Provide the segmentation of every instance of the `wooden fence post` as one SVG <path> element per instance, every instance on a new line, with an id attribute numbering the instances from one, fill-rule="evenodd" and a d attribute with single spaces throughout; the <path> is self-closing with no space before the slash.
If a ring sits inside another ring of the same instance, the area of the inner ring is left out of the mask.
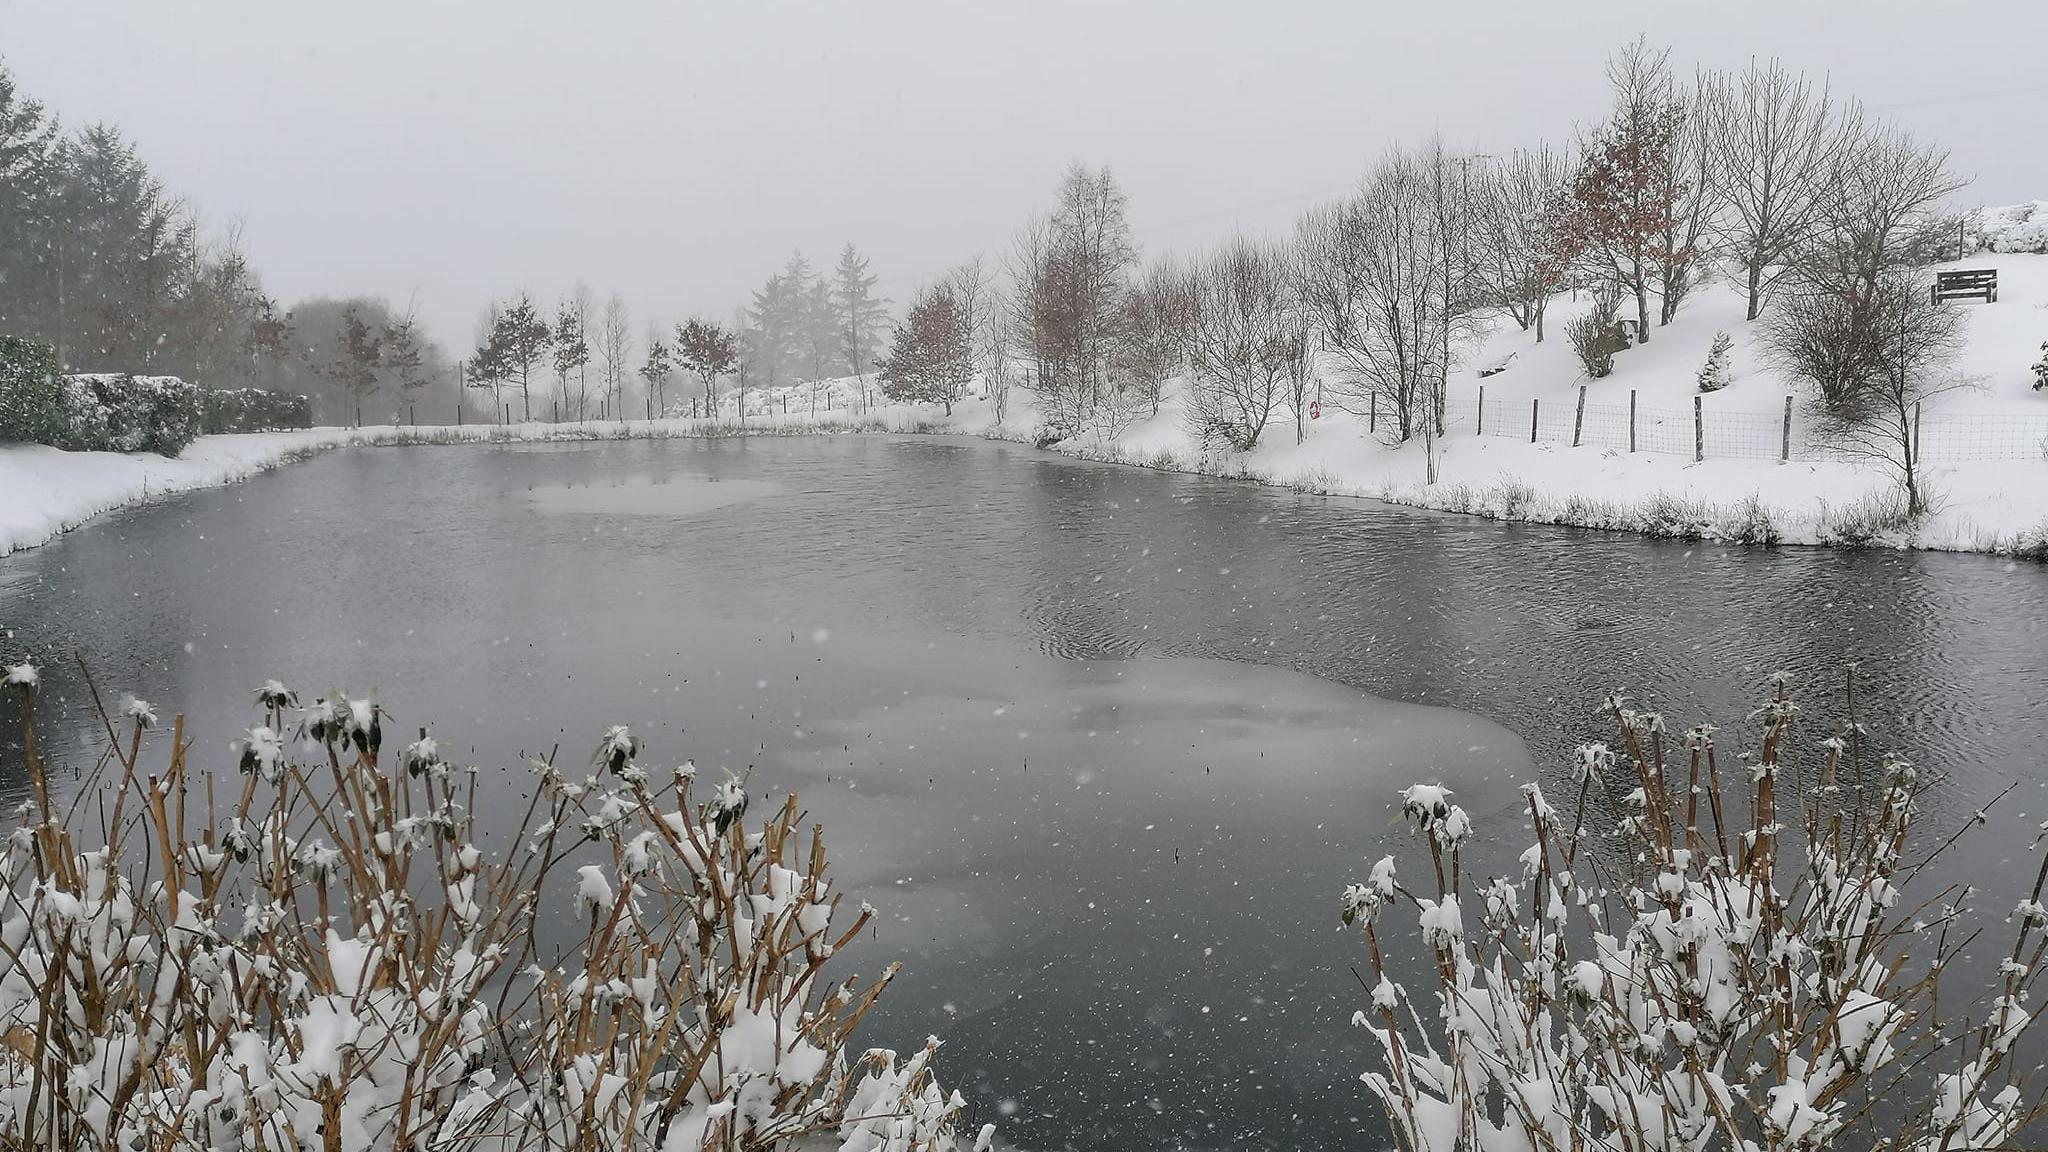
<path id="1" fill-rule="evenodd" d="M 1633 453 L 1637 450 L 1636 421 L 1637 393 L 1635 389 L 1630 389 L 1628 431 L 1629 452 Z"/>
<path id="2" fill-rule="evenodd" d="M 1580 446 L 1587 386 L 1581 385 L 1578 391 L 1578 397 L 1574 423 L 1574 432 L 1572 446 L 1576 448 Z"/>
<path id="3" fill-rule="evenodd" d="M 1538 414 L 1540 403 L 1540 398 L 1532 398 L 1531 431 L 1530 440 L 1532 444 L 1537 442 Z"/>
<path id="4" fill-rule="evenodd" d="M 1789 456 L 1792 422 L 1792 409 L 1793 399 L 1791 395 L 1786 395 L 1784 404 L 1783 425 L 1781 448 L 1781 465 L 1789 461 Z"/>
<path id="5" fill-rule="evenodd" d="M 1484 425 L 1484 385 L 1480 384 L 1478 388 L 1478 414 L 1475 435 L 1483 435 Z"/>
<path id="6" fill-rule="evenodd" d="M 1703 461 L 1703 419 L 1702 396 L 1694 395 L 1695 421 L 1695 462 Z"/>

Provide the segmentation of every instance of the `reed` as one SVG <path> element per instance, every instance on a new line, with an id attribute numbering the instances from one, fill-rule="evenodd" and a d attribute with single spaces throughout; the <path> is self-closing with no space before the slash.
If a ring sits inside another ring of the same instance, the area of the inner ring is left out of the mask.
<path id="1" fill-rule="evenodd" d="M 1798 708 L 1780 676 L 1759 712 L 1753 752 L 1729 764 L 1711 726 L 1671 735 L 1660 718 L 1613 696 L 1604 706 L 1618 742 L 1579 747 L 1569 794 L 1558 808 L 1535 783 L 1521 792 L 1532 840 L 1515 875 L 1480 880 L 1468 861 L 1475 825 L 1444 788 L 1419 784 L 1402 793 L 1402 813 L 1427 846 L 1420 882 L 1403 882 L 1390 855 L 1343 893 L 1342 919 L 1363 929 L 1373 978 L 1359 1016 L 1383 1059 L 1364 1079 L 1408 1152 L 1714 1152 L 2017 1149 L 2043 1112 L 2038 1058 L 2020 1047 L 2038 1012 L 2029 995 L 2048 945 L 2044 859 L 2001 944 L 1967 912 L 1968 886 L 1937 882 L 1935 869 L 1968 829 L 1926 847 L 1913 837 L 1925 780 L 1903 756 L 1877 750 L 1856 717 L 1852 669 L 1845 722 L 1805 755 L 1795 752 Z M 1392 952 L 1407 942 L 1391 915 L 1412 907 L 1432 988 L 1413 993 L 1395 982 Z"/>
<path id="2" fill-rule="evenodd" d="M 478 771 L 455 764 L 426 732 L 393 753 L 378 705 L 336 694 L 304 704 L 283 684 L 267 683 L 229 771 L 209 771 L 178 716 L 166 750 L 145 746 L 158 715 L 141 700 L 98 709 L 106 751 L 82 789 L 67 800 L 54 793 L 34 738 L 38 674 L 26 664 L 3 670 L 24 714 L 23 771 L 34 794 L 0 857 L 0 1144 L 21 1148 L 224 1149 L 766 1149 L 821 1142 L 857 1152 L 940 1152 L 957 1147 L 963 1100 L 933 1082 L 934 1040 L 908 1057 L 850 1048 L 851 1035 L 898 970 L 893 964 L 868 981 L 826 975 L 874 916 L 832 888 L 821 829 L 804 826 L 795 795 L 751 822 L 746 790 L 730 776 L 703 790 L 690 763 L 664 773 L 645 767 L 641 743 L 623 727 L 605 732 L 587 769 L 536 759 L 524 815 L 503 832 L 478 826 Z"/>

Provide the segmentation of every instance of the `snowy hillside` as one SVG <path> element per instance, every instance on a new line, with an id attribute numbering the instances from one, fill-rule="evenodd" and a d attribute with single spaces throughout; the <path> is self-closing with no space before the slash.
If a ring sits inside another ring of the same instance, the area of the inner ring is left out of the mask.
<path id="1" fill-rule="evenodd" d="M 1320 492 L 1373 496 L 1424 506 L 1527 520 L 1741 539 L 1759 538 L 1754 512 L 1768 512 L 1772 536 L 1785 542 L 1844 542 L 2005 551 L 2041 548 L 2048 537 L 2048 391 L 2035 391 L 2032 369 L 2048 336 L 2048 255 L 1982 253 L 1944 267 L 1997 268 L 2001 280 L 1998 304 L 1952 303 L 1966 318 L 1968 344 L 1956 367 L 1973 386 L 1928 402 L 1921 433 L 1937 510 L 1915 527 L 1879 524 L 1896 481 L 1879 464 L 1828 452 L 1806 390 L 1768 362 L 1737 290 L 1714 282 L 1695 291 L 1669 326 L 1653 328 L 1650 341 L 1618 354 L 1611 377 L 1588 380 L 1563 335 L 1566 322 L 1589 303 L 1560 296 L 1550 308 L 1543 344 L 1505 320 L 1464 356 L 1452 382 L 1439 484 L 1426 487 L 1422 444 L 1389 447 L 1368 433 L 1369 413 L 1340 411 L 1329 397 L 1302 444 L 1294 443 L 1292 414 L 1279 412 L 1256 449 L 1241 458 L 1205 454 L 1194 445 L 1173 388 L 1160 413 L 1107 443 L 1084 437 L 1057 446 L 1083 455 L 1262 479 Z M 1702 396 L 1695 381 L 1717 332 L 1731 336 L 1730 385 Z M 1790 460 L 1779 464 L 1787 396 L 1794 398 Z M 1028 431 L 1028 394 L 1019 392 L 1008 425 Z M 1700 402 L 1704 460 L 1694 462 L 1694 397 Z M 1587 397 L 1580 447 L 1571 447 L 1580 387 Z M 1627 418 L 1634 393 L 1639 451 L 1627 452 Z M 970 430 L 989 423 L 984 410 L 962 413 Z M 1484 387 L 1485 427 L 1479 427 L 1480 388 Z M 1482 379 L 1480 371 L 1504 363 L 1506 370 Z M 1533 400 L 1538 438 L 1529 442 Z"/>

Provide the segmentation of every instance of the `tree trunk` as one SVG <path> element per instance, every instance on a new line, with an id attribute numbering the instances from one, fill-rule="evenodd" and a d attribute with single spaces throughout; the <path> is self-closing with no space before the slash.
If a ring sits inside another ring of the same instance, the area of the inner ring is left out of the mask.
<path id="1" fill-rule="evenodd" d="M 1639 257 L 1634 263 L 1635 275 L 1633 285 L 1638 314 L 1638 342 L 1645 345 L 1650 341 L 1651 335 L 1648 323 L 1647 292 L 1642 263 Z"/>
<path id="2" fill-rule="evenodd" d="M 1760 316 L 1760 296 L 1762 265 L 1760 261 L 1751 261 L 1747 269 L 1747 309 L 1746 320 L 1755 321 Z"/>

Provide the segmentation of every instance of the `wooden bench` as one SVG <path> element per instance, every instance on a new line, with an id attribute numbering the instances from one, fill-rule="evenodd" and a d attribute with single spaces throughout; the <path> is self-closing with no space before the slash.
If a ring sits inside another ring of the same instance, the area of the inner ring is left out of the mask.
<path id="1" fill-rule="evenodd" d="M 1937 304 L 1949 299 L 1980 297 L 1987 303 L 1995 303 L 1997 299 L 1997 271 L 1993 269 L 1970 269 L 1938 272 L 1935 283 L 1930 290 L 1930 301 Z"/>

